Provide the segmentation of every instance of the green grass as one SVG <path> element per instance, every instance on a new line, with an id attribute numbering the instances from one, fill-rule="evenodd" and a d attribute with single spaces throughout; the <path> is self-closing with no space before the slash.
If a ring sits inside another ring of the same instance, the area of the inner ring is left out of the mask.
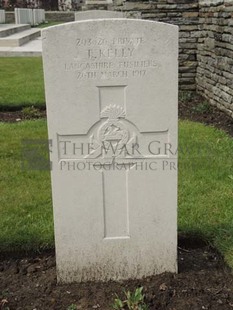
<path id="1" fill-rule="evenodd" d="M 0 58 L 0 81 L 1 79 L 0 88 L 0 110 L 18 110 L 23 107 L 33 105 L 39 107 L 45 107 L 45 102 L 44 85 L 42 64 L 42 60 L 40 57 L 24 58 L 19 57 L 17 58 Z"/>
<path id="2" fill-rule="evenodd" d="M 220 130 L 197 123 L 188 122 L 180 122 L 179 137 L 180 135 L 180 144 L 185 148 L 186 144 L 188 150 L 197 150 L 189 155 L 184 151 L 180 152 L 179 173 L 179 230 L 188 234 L 199 236 L 208 241 L 222 253 L 230 266 L 233 267 L 233 139 Z M 198 151 L 201 147 L 202 152 L 201 156 L 198 156 Z"/>
<path id="3" fill-rule="evenodd" d="M 39 25 L 38 28 L 46 28 L 51 26 L 60 25 L 58 24 L 63 24 L 63 22 L 54 21 L 50 21 L 46 23 L 44 23 Z"/>
<path id="4" fill-rule="evenodd" d="M 196 123 L 185 121 L 179 121 L 179 145 L 183 148 L 179 150 L 179 231 L 183 233 L 201 237 L 213 244 L 224 256 L 229 265 L 233 268 L 233 168 L 232 164 L 233 140 L 222 131 Z M 12 124 L 0 123 L 0 168 L 0 251 L 19 250 L 34 250 L 51 247 L 54 245 L 50 179 L 48 171 L 21 171 L 21 159 L 20 155 L 21 139 L 45 139 L 47 135 L 46 120 L 38 120 Z M 201 146 L 202 156 L 197 152 Z"/>
<path id="5" fill-rule="evenodd" d="M 21 166 L 21 139 L 43 139 L 47 137 L 46 121 L 42 120 L 11 124 L 0 123 L 0 168 L 0 228 L 0 251 L 22 250 L 29 250 L 42 248 L 53 247 L 53 231 L 52 208 L 50 185 L 50 176 L 48 171 L 22 171 Z"/>

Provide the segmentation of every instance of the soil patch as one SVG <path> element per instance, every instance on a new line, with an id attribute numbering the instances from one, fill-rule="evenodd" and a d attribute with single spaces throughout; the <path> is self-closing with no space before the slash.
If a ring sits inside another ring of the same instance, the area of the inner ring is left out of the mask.
<path id="1" fill-rule="evenodd" d="M 150 277 L 140 280 L 134 280 L 118 282 L 100 283 L 63 284 L 61 285 L 57 284 L 56 279 L 55 257 L 53 252 L 47 253 L 43 255 L 35 255 L 22 258 L 13 258 L 0 261 L 0 289 L 2 304 L 5 303 L 5 309 L 29 310 L 44 310 L 55 309 L 67 310 L 70 305 L 76 305 L 76 309 L 95 309 L 110 310 L 116 294 L 120 297 L 124 298 L 123 289 L 134 291 L 136 287 L 142 287 L 145 294 L 145 301 L 149 305 L 149 309 L 192 310 L 207 309 L 217 310 L 222 309 L 233 309 L 233 278 L 229 270 L 224 264 L 221 256 L 210 247 L 202 242 L 190 242 L 186 238 L 182 238 L 178 248 L 179 258 L 179 274 L 175 274 L 165 273 L 161 275 Z"/>
<path id="2" fill-rule="evenodd" d="M 25 120 L 30 120 L 42 118 L 46 118 L 46 111 L 44 110 L 36 110 L 36 115 L 33 115 L 35 116 L 22 112 L 24 111 L 4 111 L 0 112 L 0 121 L 5 122 L 19 122 Z"/>
<path id="3" fill-rule="evenodd" d="M 200 96 L 193 92 L 185 93 L 184 97 L 181 95 L 179 99 L 179 119 L 185 119 L 193 121 L 202 123 L 207 125 L 211 125 L 217 128 L 225 130 L 229 134 L 233 137 L 233 119 L 225 113 L 220 110 L 216 107 L 212 106 L 204 99 Z"/>
<path id="4" fill-rule="evenodd" d="M 211 125 L 224 130 L 228 133 L 233 136 L 233 119 L 225 113 L 219 110 L 219 109 L 208 104 L 204 98 L 198 95 L 194 92 L 186 92 L 181 94 L 179 100 L 179 119 L 185 119 L 200 122 L 207 125 Z M 23 120 L 31 119 L 46 118 L 46 111 L 42 109 L 37 109 L 31 112 L 29 107 L 29 111 L 23 112 L 23 110 L 19 111 L 4 111 L 0 112 L 0 121 L 7 122 L 19 122 Z"/>

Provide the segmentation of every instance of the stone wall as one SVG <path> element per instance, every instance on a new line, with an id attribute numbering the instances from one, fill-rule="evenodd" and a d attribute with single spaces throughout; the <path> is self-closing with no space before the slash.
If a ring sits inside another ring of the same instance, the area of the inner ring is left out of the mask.
<path id="1" fill-rule="evenodd" d="M 107 9 L 125 12 L 127 17 L 139 18 L 163 22 L 178 25 L 180 30 L 179 53 L 179 82 L 181 90 L 196 90 L 196 81 L 195 83 L 197 64 L 197 47 L 199 32 L 198 33 L 199 13 L 199 0 L 153 0 L 155 1 L 147 0 L 132 0 L 128 1 L 122 0 L 113 0 L 113 5 Z M 97 9 L 96 4 L 90 5 L 89 3 L 88 9 Z M 94 4 L 97 1 L 93 1 Z"/>
<path id="2" fill-rule="evenodd" d="M 45 17 L 46 21 L 52 21 L 69 22 L 74 21 L 74 12 L 69 12 L 51 11 L 46 11 L 45 13 Z M 15 23 L 15 16 L 13 11 L 6 11 L 6 23 Z"/>
<path id="3" fill-rule="evenodd" d="M 46 21 L 53 21 L 66 22 L 70 22 L 75 20 L 74 16 L 74 12 L 70 11 L 71 12 L 51 11 L 46 11 L 45 15 Z"/>
<path id="4" fill-rule="evenodd" d="M 200 17 L 199 21 L 200 25 L 200 31 L 201 37 L 199 38 L 198 49 L 198 65 L 196 83 L 198 92 L 208 99 L 211 104 L 216 106 L 228 114 L 233 117 L 233 1 L 231 0 L 223 1 L 225 0 L 202 0 L 200 3 Z"/>
<path id="5" fill-rule="evenodd" d="M 132 0 L 128 1 L 122 0 L 114 0 L 112 6 L 107 8 L 111 10 L 124 11 L 127 17 L 141 18 L 150 20 L 154 20 L 178 25 L 180 29 L 179 56 L 179 76 L 180 90 L 196 90 L 202 95 L 207 98 L 210 103 L 218 107 L 233 117 L 233 0 L 145 0 Z M 74 20 L 74 12 L 54 12 L 48 11 L 46 14 L 46 20 L 51 21 L 61 21 L 66 22 Z M 14 12 L 6 12 L 6 19 L 8 23 L 14 22 Z"/>
<path id="6" fill-rule="evenodd" d="M 126 12 L 127 16 L 137 17 L 149 20 L 154 20 L 178 25 L 180 29 L 180 40 L 179 45 L 180 49 L 179 54 L 179 81 L 181 90 L 196 90 L 196 85 L 195 81 L 197 65 L 197 46 L 199 33 L 198 28 L 199 17 L 198 16 L 199 7 L 198 0 L 168 0 L 146 1 L 129 1 L 123 2 L 120 0 L 115 0 L 114 10 L 118 10 Z"/>
<path id="7" fill-rule="evenodd" d="M 10 11 L 11 12 L 6 11 L 5 14 L 6 19 L 6 23 L 12 24 L 10 23 L 15 23 L 15 17 L 14 12 Z"/>

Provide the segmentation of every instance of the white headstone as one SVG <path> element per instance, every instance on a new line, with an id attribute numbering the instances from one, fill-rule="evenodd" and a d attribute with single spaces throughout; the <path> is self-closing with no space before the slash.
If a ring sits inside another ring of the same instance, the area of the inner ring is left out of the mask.
<path id="1" fill-rule="evenodd" d="M 44 22 L 45 20 L 45 13 L 44 9 L 33 9 L 33 21 L 34 25 L 40 24 Z"/>
<path id="2" fill-rule="evenodd" d="M 158 22 L 122 19 L 99 20 L 76 22 L 49 28 L 43 31 L 43 53 L 49 137 L 54 145 L 51 155 L 52 165 L 52 183 L 58 280 L 62 282 L 139 278 L 165 272 L 176 272 L 177 268 L 177 171 L 176 167 L 178 74 L 178 27 Z"/>
<path id="3" fill-rule="evenodd" d="M 1 10 L 0 8 L 0 23 L 5 23 L 5 10 Z"/>
<path id="4" fill-rule="evenodd" d="M 116 18 L 122 18 L 124 17 L 124 13 L 115 11 L 101 10 L 91 10 L 87 11 L 77 12 L 75 14 L 75 21 L 79 21 L 91 19 Z"/>
<path id="5" fill-rule="evenodd" d="M 32 25 L 34 24 L 33 17 L 33 10 L 31 9 L 19 8 L 15 8 L 15 23 L 18 24 L 28 24 Z"/>

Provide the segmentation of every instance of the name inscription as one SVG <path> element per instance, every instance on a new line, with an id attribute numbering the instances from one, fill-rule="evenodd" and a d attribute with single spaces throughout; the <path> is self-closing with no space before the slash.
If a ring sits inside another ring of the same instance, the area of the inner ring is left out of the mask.
<path id="1" fill-rule="evenodd" d="M 76 56 L 71 61 L 64 64 L 64 68 L 66 72 L 75 72 L 76 78 L 79 80 L 89 80 L 98 79 L 102 80 L 109 79 L 126 78 L 124 79 L 133 78 L 141 78 L 146 76 L 150 70 L 161 68 L 161 64 L 155 59 L 141 59 L 138 55 L 141 49 L 146 42 L 143 37 L 137 36 L 139 37 L 120 37 L 109 39 L 98 37 L 100 38 L 77 38 L 75 42 L 75 47 L 77 51 Z M 80 59 L 85 59 L 85 61 L 80 61 Z"/>

